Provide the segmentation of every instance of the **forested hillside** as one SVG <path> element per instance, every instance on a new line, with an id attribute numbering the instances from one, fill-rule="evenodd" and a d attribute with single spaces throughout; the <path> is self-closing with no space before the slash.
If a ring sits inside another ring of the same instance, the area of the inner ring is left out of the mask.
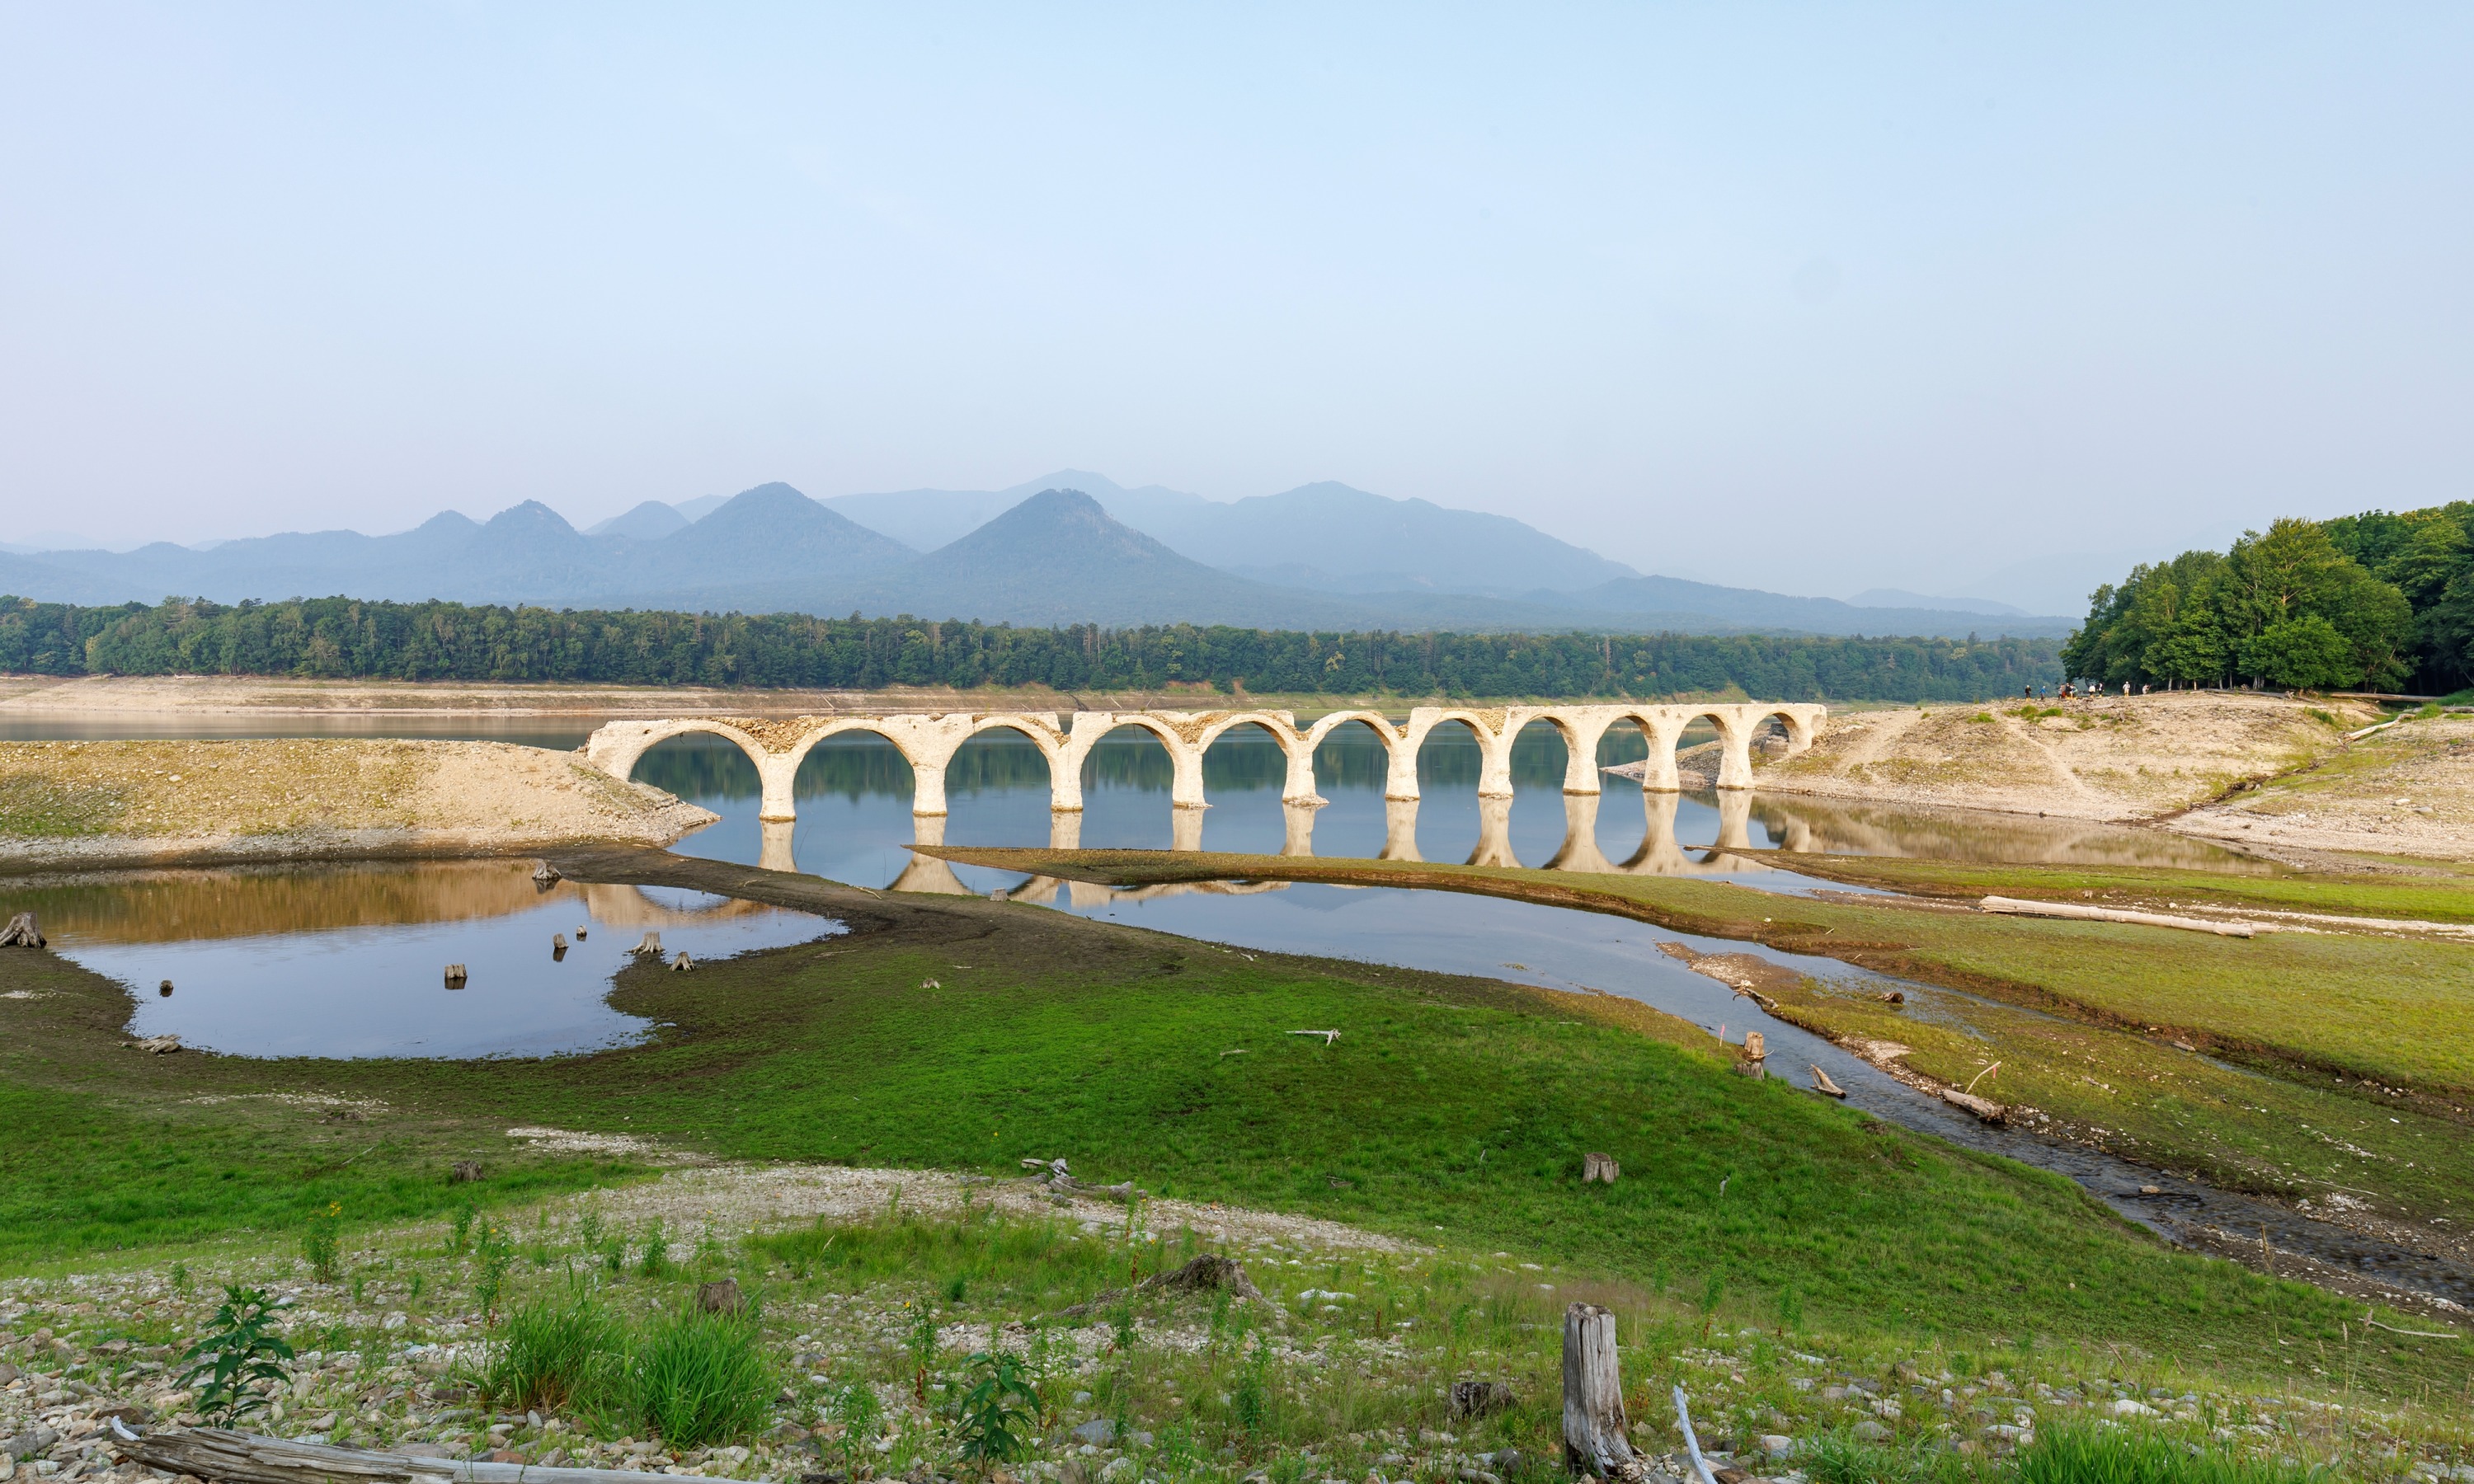
<path id="1" fill-rule="evenodd" d="M 1314 633 L 1194 626 L 1020 628 L 966 622 L 540 609 L 327 599 L 231 606 L 183 601 L 88 608 L 0 596 L 0 671 L 62 676 L 199 674 L 834 688 L 1047 684 L 1060 690 L 1136 690 L 1183 682 L 1266 693 L 1376 693 L 1482 697 L 1659 696 L 1739 689 L 1766 699 L 1974 701 L 2060 677 L 2054 641 L 1683 635 Z"/>
<path id="2" fill-rule="evenodd" d="M 2069 673 L 2121 682 L 2189 686 L 2255 682 L 2283 688 L 2414 688 L 2430 694 L 2454 691 L 2474 680 L 2474 501 L 2399 513 L 2374 512 L 2319 522 L 2281 518 L 2265 533 L 2248 533 L 2226 553 L 2193 550 L 2163 563 L 2138 566 L 2119 585 L 2095 593 L 2088 621 L 2062 651 Z"/>

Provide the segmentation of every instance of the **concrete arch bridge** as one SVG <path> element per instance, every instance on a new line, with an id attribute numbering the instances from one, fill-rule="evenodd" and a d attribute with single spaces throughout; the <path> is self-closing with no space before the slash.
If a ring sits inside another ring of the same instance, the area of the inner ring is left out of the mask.
<path id="1" fill-rule="evenodd" d="M 1528 725 L 1544 722 L 1561 733 L 1568 752 L 1564 790 L 1568 796 L 1601 793 L 1596 754 L 1600 739 L 1619 725 L 1637 727 L 1648 745 L 1642 787 L 1651 792 L 1677 793 L 1676 743 L 1691 722 L 1708 720 L 1723 747 L 1717 788 L 1743 791 L 1755 784 L 1750 752 L 1756 735 L 1773 718 L 1781 724 L 1789 754 L 1807 749 L 1826 724 L 1827 707 L 1815 704 L 1754 703 L 1739 705 L 1419 706 L 1401 723 L 1371 709 L 1336 710 L 1301 728 L 1288 710 L 1074 712 L 992 712 L 809 716 L 772 719 L 720 716 L 613 721 L 594 730 L 582 749 L 589 761 L 617 778 L 626 778 L 646 751 L 671 737 L 704 732 L 730 739 L 755 763 L 762 782 L 761 821 L 779 824 L 795 820 L 793 781 L 810 750 L 829 737 L 857 731 L 884 737 L 907 759 L 914 775 L 914 815 L 946 815 L 946 769 L 964 743 L 983 732 L 1007 730 L 1028 738 L 1048 759 L 1053 811 L 1077 813 L 1082 808 L 1081 765 L 1104 736 L 1126 727 L 1147 731 L 1162 743 L 1175 765 L 1171 802 L 1179 809 L 1205 808 L 1202 760 L 1211 744 L 1231 730 L 1251 726 L 1271 735 L 1287 757 L 1283 802 L 1318 805 L 1314 751 L 1335 729 L 1358 723 L 1370 729 L 1387 749 L 1386 798 L 1395 802 L 1419 799 L 1418 751 L 1436 728 L 1465 726 L 1482 749 L 1479 796 L 1509 799 L 1513 793 L 1511 755 L 1514 741 Z"/>

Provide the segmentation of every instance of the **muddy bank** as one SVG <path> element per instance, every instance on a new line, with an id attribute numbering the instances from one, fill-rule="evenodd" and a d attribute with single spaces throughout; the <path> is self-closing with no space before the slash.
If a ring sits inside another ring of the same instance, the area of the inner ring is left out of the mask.
<path id="1" fill-rule="evenodd" d="M 279 740 L 0 743 L 0 870 L 20 871 L 197 863 L 503 855 L 586 841 L 664 846 L 716 817 L 661 790 L 617 779 L 571 755 L 499 743 L 318 738 Z"/>

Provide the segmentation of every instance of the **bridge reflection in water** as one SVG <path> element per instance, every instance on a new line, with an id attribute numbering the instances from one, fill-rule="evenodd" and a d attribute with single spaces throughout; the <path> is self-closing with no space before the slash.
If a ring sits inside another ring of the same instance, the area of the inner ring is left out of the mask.
<path id="1" fill-rule="evenodd" d="M 1776 869 L 1734 852 L 1758 850 L 1752 838 L 1753 795 L 1733 791 L 1717 795 L 1718 839 L 1707 846 L 1685 846 L 1675 836 L 1680 795 L 1646 791 L 1640 797 L 1647 826 L 1638 848 L 1620 862 L 1604 855 L 1597 838 L 1601 795 L 1564 795 L 1565 838 L 1541 869 L 1614 874 L 1734 876 Z M 1521 865 L 1513 849 L 1510 796 L 1482 796 L 1478 802 L 1479 840 L 1465 864 L 1518 869 Z M 889 890 L 974 896 L 941 857 L 914 853 Z M 1386 843 L 1377 859 L 1423 862 L 1416 841 L 1419 800 L 1386 800 Z M 1181 883 L 1124 891 L 1073 883 L 1075 905 L 1201 891 L 1226 893 L 1240 889 L 1225 883 Z M 1312 857 L 1316 807 L 1285 802 L 1283 856 Z M 1080 848 L 1081 811 L 1054 811 L 1051 817 L 1049 849 L 1073 850 Z M 792 871 L 790 825 L 766 825 L 764 866 Z M 1200 817 L 1180 809 L 1173 850 L 1201 850 Z M 1016 900 L 1050 900 L 1061 881 L 1035 877 L 1001 895 Z M 945 816 L 914 816 L 914 844 L 945 845 Z M 1242 890 L 1272 890 L 1283 883 L 1256 883 Z M 1788 849 L 1800 849 L 1790 825 Z"/>

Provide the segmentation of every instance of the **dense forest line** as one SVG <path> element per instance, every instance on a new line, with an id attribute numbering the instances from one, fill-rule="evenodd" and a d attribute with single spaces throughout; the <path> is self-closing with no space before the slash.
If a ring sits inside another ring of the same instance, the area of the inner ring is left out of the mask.
<path id="1" fill-rule="evenodd" d="M 1643 697 L 1738 690 L 1766 699 L 1949 701 L 2010 694 L 2061 677 L 2055 641 L 1758 636 L 1315 633 L 1195 626 L 1018 628 L 971 622 L 541 609 L 326 599 L 230 606 L 185 601 L 88 608 L 0 596 L 0 673 L 158 676 L 178 674 L 871 689 L 896 685 L 1052 687 L 1060 691 L 1138 690 L 1197 682 L 1226 691 L 1475 697 Z"/>
<path id="2" fill-rule="evenodd" d="M 2226 552 L 2192 551 L 2161 563 L 2139 565 L 2120 584 L 2096 592 L 2087 622 L 2062 650 L 2069 673 L 2107 682 L 2180 686 L 2254 682 L 2284 688 L 2365 688 L 2447 693 L 2474 682 L 2474 501 L 2397 513 L 2372 512 L 2322 521 L 2277 519 L 2266 533 L 2248 533 Z"/>

